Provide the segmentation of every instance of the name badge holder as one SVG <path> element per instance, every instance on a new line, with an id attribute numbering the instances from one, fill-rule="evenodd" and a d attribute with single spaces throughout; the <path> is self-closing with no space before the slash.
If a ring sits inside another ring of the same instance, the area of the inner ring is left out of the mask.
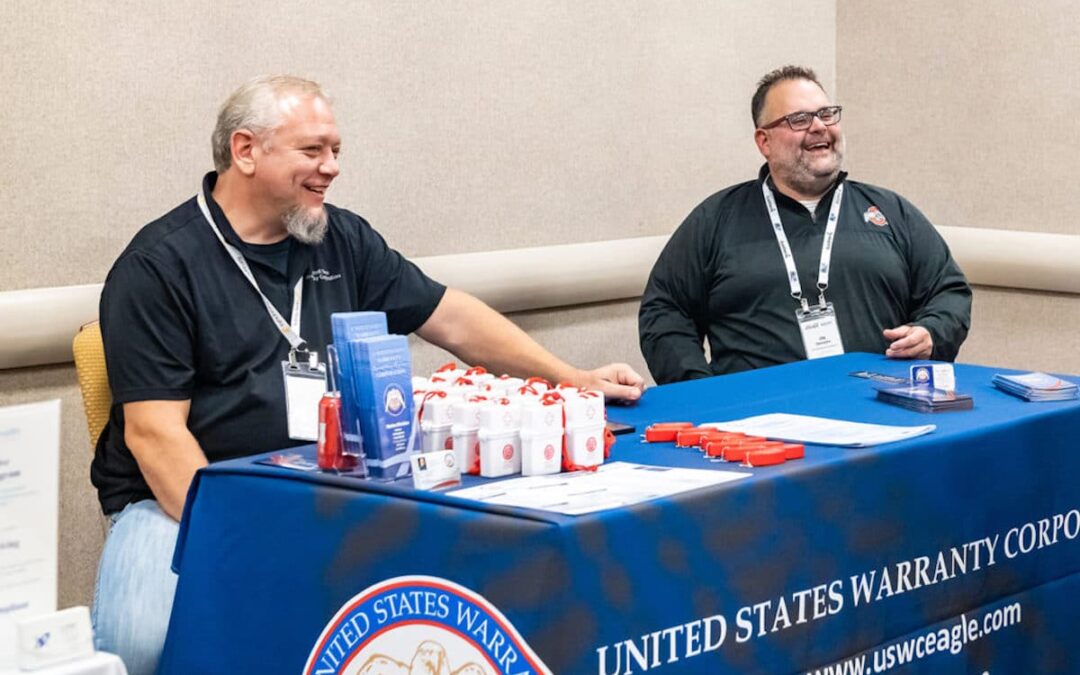
<path id="1" fill-rule="evenodd" d="M 308 349 L 306 343 L 300 336 L 303 288 L 303 275 L 294 286 L 291 319 L 288 323 L 261 291 L 247 261 L 237 248 L 226 241 L 212 216 L 201 188 L 197 194 L 197 201 L 204 217 L 219 241 L 244 276 L 259 295 L 268 314 L 282 336 L 289 342 L 290 348 L 288 360 L 282 362 L 289 438 L 296 440 L 316 441 L 318 437 L 318 412 L 319 402 L 326 390 L 326 377 L 324 365 L 320 364 L 317 352 Z"/>
<path id="2" fill-rule="evenodd" d="M 835 308 L 826 298 L 832 249 L 844 187 L 843 183 L 839 184 L 834 192 L 822 245 L 817 286 L 819 293 L 817 306 L 813 306 L 803 297 L 801 284 L 792 252 L 781 221 L 775 199 L 766 179 L 761 185 L 768 212 L 786 269 L 791 295 L 799 304 L 795 311 L 795 316 L 808 360 L 843 354 L 844 350 Z"/>
<path id="3" fill-rule="evenodd" d="M 326 374 L 325 365 L 320 362 L 317 352 L 300 349 L 290 351 L 288 360 L 281 363 L 285 391 L 287 419 L 290 438 L 297 440 L 318 441 L 318 405 L 326 390 Z"/>

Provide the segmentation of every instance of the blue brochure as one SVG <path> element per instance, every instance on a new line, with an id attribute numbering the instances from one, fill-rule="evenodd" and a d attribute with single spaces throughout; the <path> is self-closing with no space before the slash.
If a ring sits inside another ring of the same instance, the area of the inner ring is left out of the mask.
<path id="1" fill-rule="evenodd" d="M 340 372 L 337 379 L 342 399 L 342 432 L 346 453 L 359 455 L 363 453 L 363 441 L 360 430 L 359 419 L 359 404 L 354 384 L 355 380 L 355 368 L 350 343 L 355 340 L 387 334 L 387 324 L 385 312 L 338 312 L 331 315 L 333 341 L 338 354 Z"/>
<path id="2" fill-rule="evenodd" d="M 409 459 L 414 409 L 411 381 L 412 376 L 410 352 L 406 336 L 386 335 L 356 340 L 350 343 L 354 369 L 353 380 L 358 402 L 358 418 L 369 470 L 373 477 L 396 478 L 408 475 L 410 471 Z"/>

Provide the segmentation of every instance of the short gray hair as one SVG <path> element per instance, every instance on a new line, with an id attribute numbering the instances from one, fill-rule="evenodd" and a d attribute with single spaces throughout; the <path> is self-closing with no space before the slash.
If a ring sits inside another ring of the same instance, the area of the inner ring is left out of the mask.
<path id="1" fill-rule="evenodd" d="M 289 75 L 268 75 L 254 78 L 243 84 L 227 98 L 219 110 L 215 127 L 211 137 L 213 159 L 216 171 L 221 174 L 231 166 L 231 136 L 237 130 L 246 129 L 258 135 L 275 129 L 282 123 L 278 103 L 284 94 L 297 94 L 308 97 L 317 97 L 329 102 L 319 84 L 311 80 Z"/>

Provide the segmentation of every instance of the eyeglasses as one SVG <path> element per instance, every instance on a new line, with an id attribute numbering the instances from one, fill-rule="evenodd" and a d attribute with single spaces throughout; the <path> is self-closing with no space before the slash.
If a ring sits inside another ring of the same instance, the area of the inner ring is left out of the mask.
<path id="1" fill-rule="evenodd" d="M 759 127 L 763 129 L 770 129 L 778 126 L 785 121 L 794 132 L 809 129 L 812 125 L 815 116 L 826 126 L 832 126 L 839 122 L 841 118 L 842 106 L 828 106 L 820 109 L 815 112 L 797 112 L 781 117 L 770 123 Z"/>

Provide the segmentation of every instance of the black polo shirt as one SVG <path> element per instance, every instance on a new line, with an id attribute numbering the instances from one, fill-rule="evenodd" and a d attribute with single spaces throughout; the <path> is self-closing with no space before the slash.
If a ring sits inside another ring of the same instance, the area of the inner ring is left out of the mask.
<path id="1" fill-rule="evenodd" d="M 90 474 L 105 513 L 120 511 L 127 503 L 154 498 L 124 440 L 123 403 L 148 400 L 191 400 L 188 426 L 211 462 L 298 445 L 287 433 L 281 365 L 290 348 L 271 320 L 259 296 L 218 241 L 193 198 L 141 230 L 117 260 L 106 280 L 99 308 L 110 385 L 114 401 L 108 424 L 98 442 Z M 286 320 L 290 318 L 294 283 L 303 275 L 302 338 L 321 353 L 332 338 L 330 314 L 345 311 L 386 311 L 390 333 L 409 334 L 426 322 L 446 290 L 397 252 L 360 216 L 327 204 L 328 228 L 324 241 L 311 247 L 290 238 L 279 245 L 249 246 L 239 239 L 211 195 L 217 174 L 210 173 L 202 184 L 209 206 L 226 240 L 243 252 L 262 291 Z"/>

